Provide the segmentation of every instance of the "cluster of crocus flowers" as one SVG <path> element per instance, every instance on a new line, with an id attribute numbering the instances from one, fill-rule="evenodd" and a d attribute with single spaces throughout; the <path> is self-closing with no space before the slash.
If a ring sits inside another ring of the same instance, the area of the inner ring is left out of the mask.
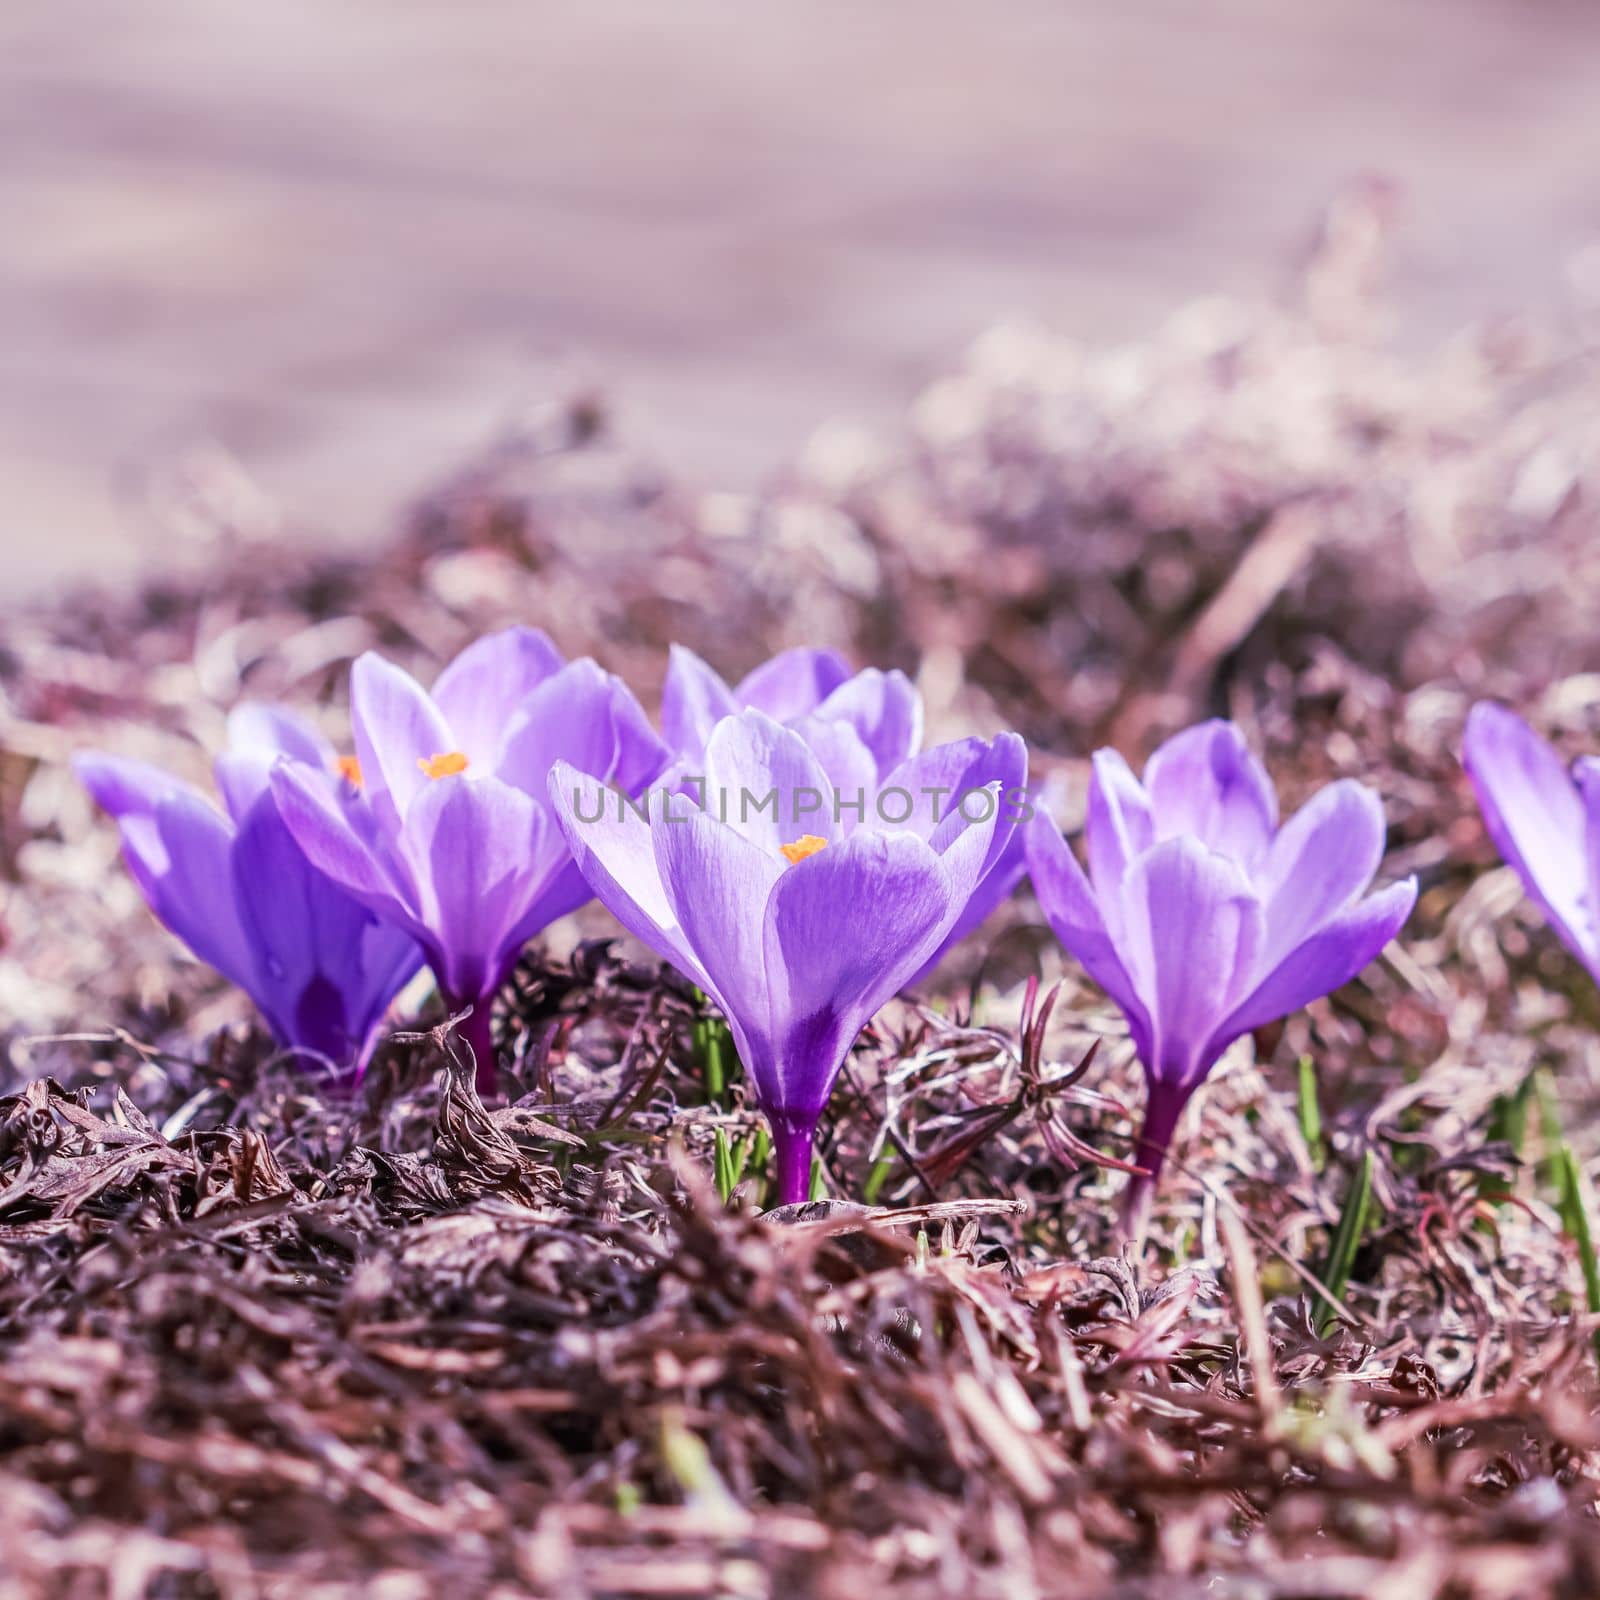
<path id="1" fill-rule="evenodd" d="M 550 776 L 551 795 L 570 847 L 599 899 L 628 930 L 695 981 L 723 1009 L 754 1094 L 773 1131 L 778 1199 L 785 1204 L 807 1197 L 816 1126 L 846 1055 L 870 1017 L 932 961 L 1003 854 L 1014 827 L 1026 762 L 1020 739 L 1004 734 L 990 744 L 937 747 L 905 759 L 880 780 L 859 739 L 828 739 L 820 751 L 797 729 L 751 708 L 719 720 L 709 733 L 696 794 L 660 790 L 643 808 L 625 804 L 575 768 L 559 763 Z"/>
<path id="2" fill-rule="evenodd" d="M 1138 780 L 1114 751 L 1096 754 L 1085 835 L 1087 870 L 1027 795 L 1027 751 L 1014 734 L 923 747 L 923 701 L 902 672 L 852 671 L 831 651 L 787 650 L 732 687 L 689 650 L 673 649 L 657 735 L 628 688 L 588 659 L 567 663 L 542 633 L 519 627 L 479 640 L 442 671 L 430 692 L 378 654 L 362 655 L 350 673 L 351 754 L 340 756 L 306 723 L 274 707 L 237 710 L 216 772 L 225 810 L 152 767 L 98 755 L 79 758 L 80 776 L 121 828 L 127 862 L 155 912 L 197 955 L 248 991 L 282 1043 L 359 1075 L 387 1006 L 424 961 L 473 1054 L 482 1089 L 496 1085 L 490 1006 L 526 943 L 557 919 L 596 896 L 623 926 L 697 983 L 725 1013 L 754 1097 L 772 1126 L 780 1200 L 806 1195 L 818 1118 L 862 1028 L 1011 893 L 1026 866 L 1059 940 L 1123 1009 L 1150 1088 L 1131 1213 L 1143 1206 L 1184 1104 L 1233 1040 L 1344 984 L 1378 953 L 1402 924 L 1416 896 L 1411 881 L 1368 893 L 1384 847 L 1380 803 L 1355 782 L 1333 783 L 1280 828 L 1272 783 L 1230 723 L 1205 723 L 1163 744 Z M 1574 946 L 1600 971 L 1593 882 L 1574 867 L 1586 800 L 1520 723 L 1483 712 L 1470 739 L 1475 782 L 1495 771 L 1491 828 Z"/>
<path id="3" fill-rule="evenodd" d="M 153 911 L 192 951 L 252 997 L 279 1043 L 342 1076 L 360 1075 L 387 1007 L 421 965 L 422 953 L 408 932 L 379 917 L 308 860 L 285 825 L 270 791 L 270 775 L 279 761 L 294 762 L 355 833 L 371 827 L 364 799 L 337 775 L 334 751 L 315 729 L 286 709 L 245 705 L 229 717 L 227 749 L 214 762 L 222 810 L 189 785 L 148 763 L 104 755 L 82 755 L 73 765 L 93 798 L 118 823 L 126 865 Z"/>
<path id="4" fill-rule="evenodd" d="M 1036 817 L 1028 836 L 1028 867 L 1042 908 L 1059 940 L 1124 1011 L 1147 1080 L 1149 1100 L 1135 1158 L 1150 1176 L 1132 1180 L 1124 1206 L 1130 1232 L 1142 1232 L 1145 1208 L 1183 1108 L 1232 1041 L 1344 985 L 1376 957 L 1408 917 L 1417 893 L 1414 879 L 1367 892 L 1383 854 L 1385 829 L 1381 805 L 1373 793 L 1348 779 L 1325 787 L 1280 828 L 1272 782 L 1233 724 L 1212 721 L 1177 734 L 1154 753 L 1139 780 L 1114 750 L 1095 754 L 1085 834 L 1087 873 L 1047 816 Z"/>

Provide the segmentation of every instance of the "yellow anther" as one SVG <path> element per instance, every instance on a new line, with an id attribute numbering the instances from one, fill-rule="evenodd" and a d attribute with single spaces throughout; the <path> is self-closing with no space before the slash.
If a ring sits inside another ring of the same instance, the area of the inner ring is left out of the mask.
<path id="1" fill-rule="evenodd" d="M 828 842 L 824 837 L 808 834 L 796 841 L 781 845 L 780 850 L 790 864 L 797 864 L 824 849 Z"/>
<path id="2" fill-rule="evenodd" d="M 418 766 L 429 778 L 438 779 L 459 774 L 466 770 L 469 764 L 467 756 L 459 751 L 449 751 L 418 759 Z"/>
<path id="3" fill-rule="evenodd" d="M 358 758 L 353 755 L 338 756 L 335 764 L 337 772 L 344 780 L 357 787 L 361 786 L 363 782 L 362 769 Z"/>

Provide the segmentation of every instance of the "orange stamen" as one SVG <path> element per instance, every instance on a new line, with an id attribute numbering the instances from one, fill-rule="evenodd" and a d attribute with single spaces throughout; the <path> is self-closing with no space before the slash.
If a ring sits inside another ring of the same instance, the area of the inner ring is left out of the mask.
<path id="1" fill-rule="evenodd" d="M 336 770 L 341 777 L 353 786 L 360 787 L 364 781 L 359 759 L 353 755 L 344 755 L 338 757 L 335 763 Z"/>
<path id="2" fill-rule="evenodd" d="M 466 770 L 469 764 L 467 756 L 459 751 L 449 751 L 418 759 L 418 766 L 429 778 L 438 779 L 459 774 Z"/>
<path id="3" fill-rule="evenodd" d="M 797 864 L 824 849 L 828 842 L 824 837 L 808 834 L 796 841 L 781 845 L 780 850 L 790 864 Z"/>

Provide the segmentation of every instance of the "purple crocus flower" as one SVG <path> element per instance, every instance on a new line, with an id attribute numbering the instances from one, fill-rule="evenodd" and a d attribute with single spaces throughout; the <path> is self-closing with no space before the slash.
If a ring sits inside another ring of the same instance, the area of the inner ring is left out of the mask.
<path id="1" fill-rule="evenodd" d="M 1486 828 L 1504 860 L 1516 870 L 1528 894 L 1542 910 L 1571 951 L 1600 983 L 1600 758 L 1580 758 L 1569 773 L 1556 751 L 1511 710 L 1485 701 L 1473 707 L 1468 719 L 1463 746 L 1464 764 L 1475 791 Z"/>
<path id="2" fill-rule="evenodd" d="M 861 1028 L 939 949 L 1016 826 L 1002 795 L 1020 785 L 1026 753 L 1014 734 L 986 746 L 938 747 L 904 761 L 879 785 L 857 739 L 820 751 L 758 709 L 720 720 L 707 741 L 700 801 L 658 790 L 644 816 L 564 764 L 552 771 L 551 793 L 563 830 L 596 895 L 628 930 L 691 978 L 722 1008 L 760 1107 L 772 1127 L 780 1202 L 806 1198 L 815 1127 L 841 1065 Z M 865 791 L 860 815 L 852 802 Z"/>
<path id="3" fill-rule="evenodd" d="M 663 686 L 661 712 L 662 732 L 676 759 L 697 768 L 716 723 L 745 709 L 758 709 L 786 726 L 816 711 L 832 693 L 851 679 L 851 669 L 843 657 L 832 650 L 797 648 L 780 652 L 732 687 L 700 657 L 683 645 L 673 645 Z"/>
<path id="4" fill-rule="evenodd" d="M 359 820 L 296 764 L 280 764 L 271 782 L 285 822 L 308 857 L 365 904 L 419 941 L 451 1012 L 472 1008 L 462 1030 L 474 1054 L 480 1090 L 491 1092 L 495 1081 L 490 1015 L 491 1000 L 529 938 L 592 897 L 548 806 L 548 774 L 557 759 L 632 794 L 660 771 L 667 754 L 626 686 L 587 659 L 566 664 L 543 632 L 518 627 L 481 639 L 456 657 L 428 694 L 408 674 L 372 652 L 356 660 L 351 675 L 351 721 L 367 810 Z"/>
<path id="5" fill-rule="evenodd" d="M 1115 750 L 1095 754 L 1086 827 L 1087 875 L 1049 817 L 1039 813 L 1027 832 L 1028 866 L 1041 907 L 1061 943 L 1122 1008 L 1145 1072 L 1150 1095 L 1136 1158 L 1151 1175 L 1130 1185 L 1125 1209 L 1131 1233 L 1140 1234 L 1154 1183 L 1183 1107 L 1231 1042 L 1350 981 L 1391 941 L 1416 901 L 1413 878 L 1366 894 L 1383 853 L 1386 826 L 1375 794 L 1348 779 L 1322 789 L 1280 829 L 1274 788 L 1235 725 L 1214 720 L 1179 733 L 1154 752 L 1140 782 Z"/>
<path id="6" fill-rule="evenodd" d="M 228 748 L 214 763 L 224 812 L 186 783 L 145 762 L 95 754 L 78 756 L 73 767 L 97 803 L 118 822 L 126 864 L 152 910 L 196 955 L 250 995 L 280 1042 L 360 1077 L 390 1001 L 422 964 L 421 951 L 408 935 L 383 922 L 306 859 L 285 827 L 269 790 L 269 775 L 276 761 L 293 762 L 303 782 L 360 828 L 363 802 L 339 775 L 333 749 L 312 726 L 282 708 L 247 704 L 228 719 Z"/>
<path id="7" fill-rule="evenodd" d="M 745 709 L 757 709 L 800 734 L 816 754 L 841 794 L 887 786 L 893 773 L 921 750 L 925 717 L 921 694 L 902 671 L 871 668 L 853 673 L 838 652 L 797 647 L 774 656 L 732 689 L 705 661 L 684 646 L 673 645 L 663 690 L 661 716 L 663 733 L 676 758 L 678 771 L 698 778 L 709 736 L 720 721 Z M 1025 870 L 1022 832 L 1014 830 L 966 907 L 923 967 L 908 978 L 908 986 L 923 982 L 951 948 L 976 930 L 1014 891 Z M 973 739 L 946 746 L 943 762 L 951 788 L 982 787 L 965 781 L 964 765 L 986 759 L 987 746 Z"/>

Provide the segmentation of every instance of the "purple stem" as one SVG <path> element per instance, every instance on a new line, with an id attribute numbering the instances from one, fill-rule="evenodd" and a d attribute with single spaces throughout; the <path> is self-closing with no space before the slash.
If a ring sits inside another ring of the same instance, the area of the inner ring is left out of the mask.
<path id="1" fill-rule="evenodd" d="M 354 1103 L 358 1099 L 364 1075 L 365 1062 L 359 1062 L 355 1066 L 327 1075 L 322 1079 L 323 1097 L 330 1102 L 343 1105 Z"/>
<path id="2" fill-rule="evenodd" d="M 801 1121 L 783 1113 L 769 1115 L 776 1175 L 777 1205 L 797 1204 L 806 1201 L 810 1194 L 813 1147 L 815 1123 Z"/>
<path id="3" fill-rule="evenodd" d="M 475 1085 L 480 1098 L 488 1099 L 496 1095 L 498 1088 L 497 1071 L 492 1028 L 492 998 L 487 996 L 480 996 L 470 1002 L 471 1011 L 459 1024 L 459 1034 L 471 1051 L 475 1067 Z M 449 1002 L 451 1012 L 463 1010 L 469 1002 Z"/>
<path id="4" fill-rule="evenodd" d="M 1125 1236 L 1137 1246 L 1142 1244 L 1160 1172 L 1170 1148 L 1174 1131 L 1193 1089 L 1151 1081 L 1144 1121 L 1134 1151 L 1134 1159 L 1147 1175 L 1132 1177 L 1124 1193 L 1122 1204 L 1122 1223 Z"/>

